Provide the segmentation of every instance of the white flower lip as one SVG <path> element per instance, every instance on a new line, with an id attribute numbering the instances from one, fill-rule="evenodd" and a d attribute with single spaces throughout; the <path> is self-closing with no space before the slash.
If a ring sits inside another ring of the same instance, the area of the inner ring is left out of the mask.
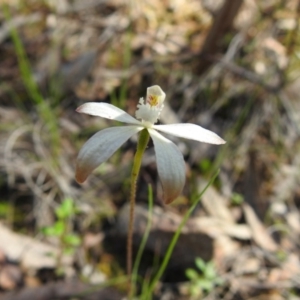
<path id="1" fill-rule="evenodd" d="M 134 118 L 124 111 L 108 103 L 100 103 L 92 102 L 81 105 L 76 111 L 82 113 L 114 120 L 129 124 L 126 126 L 120 126 L 108 128 L 100 131 L 93 136 L 84 144 L 79 153 L 76 166 L 76 179 L 79 183 L 83 183 L 87 178 L 90 173 L 102 163 L 111 157 L 115 151 L 121 147 L 129 138 L 143 129 L 147 129 L 153 141 L 156 155 L 158 173 L 162 184 L 164 195 L 164 200 L 167 205 L 180 195 L 185 183 L 185 163 L 182 155 L 177 146 L 172 142 L 160 134 L 158 131 L 179 137 L 212 144 L 222 144 L 226 143 L 223 139 L 213 132 L 194 124 L 182 124 L 154 125 L 157 121 L 163 108 L 163 103 L 165 98 L 165 94 L 159 86 L 155 85 L 147 89 L 146 102 L 141 98 L 137 107 L 136 116 L 140 121 Z"/>

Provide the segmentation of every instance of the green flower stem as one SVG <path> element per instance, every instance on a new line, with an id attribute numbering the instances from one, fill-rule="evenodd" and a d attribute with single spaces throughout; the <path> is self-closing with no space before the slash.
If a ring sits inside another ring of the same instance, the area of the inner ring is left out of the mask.
<path id="1" fill-rule="evenodd" d="M 147 223 L 145 231 L 137 253 L 133 268 L 132 277 L 131 276 L 132 281 L 132 285 L 135 289 L 135 285 L 138 277 L 138 270 L 141 259 L 150 233 L 152 224 L 153 204 L 153 193 L 151 185 L 149 183 L 148 188 L 148 212 Z M 130 296 L 131 296 L 135 294 L 133 292 Z"/>
<path id="2" fill-rule="evenodd" d="M 147 146 L 150 137 L 147 129 L 143 129 L 140 134 L 138 142 L 137 149 L 134 159 L 132 172 L 131 175 L 131 182 L 130 205 L 130 210 L 129 221 L 127 241 L 127 264 L 128 286 L 128 297 L 130 300 L 132 285 L 132 243 L 133 235 L 134 213 L 135 203 L 136 191 L 137 181 L 141 165 L 142 159 L 143 154 Z"/>

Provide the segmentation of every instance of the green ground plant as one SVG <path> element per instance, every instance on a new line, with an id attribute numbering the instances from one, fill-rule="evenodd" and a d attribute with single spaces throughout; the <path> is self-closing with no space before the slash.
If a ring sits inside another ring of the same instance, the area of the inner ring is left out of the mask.
<path id="1" fill-rule="evenodd" d="M 62 255 L 66 254 L 70 255 L 74 253 L 77 248 L 81 243 L 81 239 L 79 235 L 73 231 L 72 224 L 71 225 L 72 219 L 77 215 L 78 211 L 75 206 L 73 199 L 67 198 L 56 208 L 55 213 L 56 220 L 54 224 L 43 228 L 42 231 L 43 234 L 48 237 L 54 237 L 58 238 L 60 252 L 57 258 L 57 268 L 58 272 L 61 272 L 61 263 Z"/>
<path id="2" fill-rule="evenodd" d="M 189 289 L 191 297 L 198 297 L 202 295 L 210 293 L 215 287 L 222 284 L 223 282 L 222 278 L 217 274 L 213 261 L 206 262 L 200 258 L 195 258 L 195 264 L 197 269 L 190 268 L 186 270 L 186 276 L 189 280 Z"/>

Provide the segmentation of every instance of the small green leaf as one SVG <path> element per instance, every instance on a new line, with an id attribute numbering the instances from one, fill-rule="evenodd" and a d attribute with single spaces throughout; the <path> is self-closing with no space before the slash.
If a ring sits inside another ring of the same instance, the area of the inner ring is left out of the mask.
<path id="1" fill-rule="evenodd" d="M 213 282 L 206 279 L 199 279 L 197 282 L 200 288 L 205 291 L 210 291 L 212 290 L 214 285 Z"/>
<path id="2" fill-rule="evenodd" d="M 75 251 L 76 250 L 72 247 L 66 247 L 63 252 L 64 252 L 64 254 L 68 255 L 72 255 Z"/>
<path id="3" fill-rule="evenodd" d="M 46 228 L 42 228 L 42 233 L 47 236 L 55 236 L 56 234 L 55 228 L 53 227 L 44 227 Z"/>
<path id="4" fill-rule="evenodd" d="M 195 297 L 200 295 L 201 293 L 201 288 L 197 287 L 199 286 L 193 285 L 192 285 L 190 289 L 190 291 L 191 295 Z"/>
<path id="5" fill-rule="evenodd" d="M 186 277 L 191 280 L 194 280 L 198 278 L 199 276 L 199 275 L 194 269 L 190 269 L 190 268 L 186 270 L 185 273 Z"/>
<path id="6" fill-rule="evenodd" d="M 197 268 L 203 272 L 205 271 L 206 267 L 206 263 L 201 258 L 197 258 L 195 259 L 195 263 L 197 267 Z"/>
<path id="7" fill-rule="evenodd" d="M 58 221 L 52 226 L 46 227 L 42 229 L 43 234 L 47 235 L 48 236 L 61 236 L 63 233 L 65 229 L 65 224 L 62 222 Z"/>
<path id="8" fill-rule="evenodd" d="M 66 225 L 63 221 L 58 221 L 54 224 L 54 228 L 57 236 L 59 236 L 63 235 L 64 231 L 65 231 Z"/>
<path id="9" fill-rule="evenodd" d="M 75 234 L 69 234 L 64 237 L 64 242 L 69 245 L 74 246 L 79 246 L 81 244 L 81 240 L 79 236 Z"/>
<path id="10" fill-rule="evenodd" d="M 72 199 L 70 198 L 66 198 L 56 210 L 56 216 L 60 219 L 65 219 L 73 215 L 74 211 L 74 204 Z"/>
<path id="11" fill-rule="evenodd" d="M 6 216 L 12 213 L 13 210 L 11 205 L 9 203 L 1 202 L 0 203 L 0 216 Z"/>
<path id="12" fill-rule="evenodd" d="M 199 165 L 200 168 L 203 173 L 205 173 L 209 171 L 211 169 L 212 163 L 210 160 L 206 159 L 202 159 Z"/>
<path id="13" fill-rule="evenodd" d="M 232 204 L 236 205 L 240 205 L 244 202 L 244 198 L 242 194 L 237 193 L 233 193 L 231 197 L 231 200 Z"/>
<path id="14" fill-rule="evenodd" d="M 215 269 L 213 262 L 208 262 L 206 265 L 206 267 L 204 271 L 204 276 L 208 279 L 214 279 L 216 276 L 217 275 Z"/>

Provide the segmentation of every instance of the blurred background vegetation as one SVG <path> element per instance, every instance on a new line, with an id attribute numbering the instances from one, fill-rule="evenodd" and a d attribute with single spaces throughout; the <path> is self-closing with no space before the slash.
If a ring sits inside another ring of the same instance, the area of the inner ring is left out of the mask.
<path id="1" fill-rule="evenodd" d="M 110 125 L 119 125 L 103 119 L 77 114 L 74 109 L 88 101 L 102 101 L 112 103 L 133 115 L 139 99 L 145 95 L 147 87 L 158 83 L 166 93 L 167 99 L 160 123 L 195 123 L 215 132 L 227 141 L 226 145 L 219 147 L 173 138 L 185 156 L 187 171 L 187 182 L 182 195 L 170 206 L 164 206 L 152 144 L 146 152 L 138 187 L 134 245 L 136 251 L 144 233 L 147 221 L 148 185 L 152 185 L 154 198 L 152 227 L 141 263 L 139 290 L 142 296 L 143 283 L 153 275 L 175 230 L 195 197 L 210 179 L 216 169 L 221 169 L 218 178 L 203 197 L 202 201 L 183 230 L 167 270 L 155 292 L 154 299 L 299 299 L 300 277 L 299 245 L 300 223 L 300 154 L 299 150 L 300 116 L 300 0 L 294 0 L 162 0 L 0 0 L 0 297 L 4 299 L 27 299 L 13 292 L 34 287 L 33 293 L 48 288 L 50 283 L 56 282 L 55 289 L 69 297 L 82 293 L 81 299 L 121 299 L 124 288 L 125 243 L 128 214 L 129 177 L 137 140 L 129 140 L 109 161 L 102 164 L 81 187 L 74 181 L 74 166 L 79 149 L 92 134 Z M 43 299 L 55 299 L 48 289 Z M 46 246 L 44 251 L 29 252 Z M 63 290 L 75 281 L 75 287 Z"/>

